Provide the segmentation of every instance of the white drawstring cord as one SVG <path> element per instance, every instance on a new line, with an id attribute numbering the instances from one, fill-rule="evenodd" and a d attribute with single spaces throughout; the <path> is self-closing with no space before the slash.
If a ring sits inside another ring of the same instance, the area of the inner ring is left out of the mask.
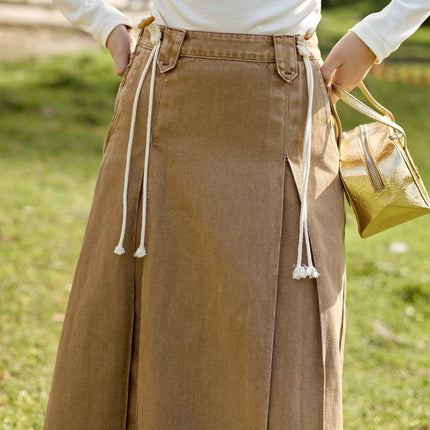
<path id="1" fill-rule="evenodd" d="M 153 62 L 149 97 L 144 171 L 142 217 L 142 224 L 140 244 L 134 254 L 138 258 L 146 255 L 146 250 L 144 245 L 147 201 L 147 181 L 152 115 L 153 97 L 155 82 L 156 63 L 161 43 L 161 32 L 157 24 L 153 22 L 147 26 L 151 35 L 152 51 L 143 71 L 137 88 L 133 106 L 124 179 L 123 198 L 123 216 L 120 240 L 114 252 L 119 255 L 125 254 L 123 243 L 125 234 L 127 210 L 127 194 L 131 153 L 134 134 L 135 122 L 138 100 L 142 86 L 151 62 Z M 303 151 L 303 189 L 300 216 L 300 226 L 297 262 L 293 272 L 293 279 L 300 279 L 308 277 L 315 278 L 319 276 L 317 269 L 313 266 L 307 222 L 307 191 L 310 168 L 311 146 L 312 106 L 314 84 L 311 65 L 309 57 L 310 53 L 303 35 L 298 35 L 297 48 L 304 61 L 307 76 L 308 98 L 308 104 Z M 302 264 L 302 257 L 303 235 L 305 239 L 308 266 Z"/>
<path id="2" fill-rule="evenodd" d="M 151 22 L 147 27 L 150 32 L 151 38 L 151 42 L 153 46 L 148 60 L 142 72 L 136 91 L 133 105 L 130 129 L 127 152 L 126 166 L 124 176 L 123 199 L 123 208 L 121 234 L 119 242 L 114 251 L 116 254 L 121 255 L 125 253 L 123 243 L 125 235 L 127 212 L 127 195 L 129 176 L 130 163 L 138 101 L 143 83 L 152 61 L 153 63 L 150 87 L 149 98 L 147 121 L 147 126 L 144 175 L 143 192 L 142 222 L 141 241 L 139 247 L 133 255 L 137 257 L 143 257 L 146 253 L 144 242 L 146 214 L 147 184 L 148 162 L 151 131 L 152 114 L 153 96 L 155 84 L 155 76 L 157 60 L 161 44 L 161 30 L 155 22 Z"/>
<path id="3" fill-rule="evenodd" d="M 308 105 L 304 137 L 303 154 L 303 187 L 300 216 L 300 223 L 298 247 L 298 253 L 297 262 L 293 271 L 293 279 L 302 279 L 307 277 L 312 278 L 317 278 L 319 273 L 313 264 L 312 259 L 307 220 L 307 195 L 311 156 L 312 120 L 312 106 L 314 85 L 312 68 L 309 56 L 310 52 L 303 34 L 300 34 L 297 39 L 297 47 L 298 51 L 303 57 L 306 72 L 308 92 Z M 302 264 L 302 256 L 303 236 L 305 239 L 308 265 Z"/>

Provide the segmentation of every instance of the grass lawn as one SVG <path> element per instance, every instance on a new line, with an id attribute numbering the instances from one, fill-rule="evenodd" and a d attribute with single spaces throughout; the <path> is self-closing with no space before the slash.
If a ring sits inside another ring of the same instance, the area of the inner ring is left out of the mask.
<path id="1" fill-rule="evenodd" d="M 113 112 L 113 104 L 119 80 L 113 73 L 111 59 L 106 51 L 52 57 L 45 61 L 30 60 L 0 65 L 0 289 L 1 294 L 0 309 L 0 429 L 5 430 L 41 430 L 63 316 L 91 202 L 105 133 Z M 363 241 L 358 235 L 352 211 L 347 206 L 347 254 L 348 276 L 346 348 L 344 374 L 344 410 L 345 430 L 430 429 L 430 263 L 430 217 L 423 217 Z M 430 88 L 375 80 L 368 76 L 366 83 L 376 98 L 390 109 L 407 132 L 410 148 L 425 181 L 430 189 L 430 160 L 428 156 L 430 128 Z M 321 46 L 327 46 L 343 32 L 332 28 L 333 20 L 345 13 L 329 11 L 322 22 L 319 34 Z M 419 57 L 430 40 L 430 34 L 427 29 L 419 32 L 395 53 L 397 57 L 415 51 Z M 367 120 L 339 103 L 339 110 L 345 130 Z M 405 252 L 397 253 L 392 242 L 401 242 Z M 354 21 L 350 13 L 343 23 L 344 27 Z"/>

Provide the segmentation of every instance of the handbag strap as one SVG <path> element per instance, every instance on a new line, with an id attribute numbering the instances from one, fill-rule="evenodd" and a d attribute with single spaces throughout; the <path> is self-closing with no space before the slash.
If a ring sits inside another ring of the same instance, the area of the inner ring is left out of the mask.
<path id="1" fill-rule="evenodd" d="M 342 127 L 339 115 L 338 115 L 332 96 L 332 81 L 328 86 L 327 88 L 328 92 L 328 96 L 331 109 L 331 115 L 335 125 L 335 130 L 336 140 L 339 147 L 340 144 L 340 137 L 342 133 Z"/>
<path id="2" fill-rule="evenodd" d="M 376 100 L 371 94 L 367 87 L 365 85 L 363 81 L 359 81 L 358 87 L 360 90 L 366 97 L 383 115 L 387 116 L 394 122 L 396 122 L 393 114 L 388 109 L 383 106 L 378 102 Z"/>
<path id="3" fill-rule="evenodd" d="M 336 125 L 336 135 L 338 143 L 342 130 L 340 120 L 335 106 L 332 100 L 331 95 L 332 92 L 331 87 L 333 88 L 333 91 L 340 99 L 353 108 L 369 118 L 373 119 L 393 128 L 405 136 L 406 134 L 402 127 L 395 122 L 392 113 L 377 102 L 370 93 L 362 81 L 359 83 L 358 87 L 366 97 L 370 100 L 372 104 L 384 113 L 383 115 L 377 112 L 332 81 L 329 86 L 328 90 L 329 94 L 330 104 Z"/>

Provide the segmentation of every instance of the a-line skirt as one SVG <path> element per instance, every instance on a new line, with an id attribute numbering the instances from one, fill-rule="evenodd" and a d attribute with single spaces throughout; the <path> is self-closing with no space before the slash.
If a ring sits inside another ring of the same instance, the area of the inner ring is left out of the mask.
<path id="1" fill-rule="evenodd" d="M 345 325 L 344 197 L 338 169 L 338 152 L 327 90 L 320 69 L 322 62 L 316 32 L 307 40 L 306 55 L 297 47 L 301 35 L 233 33 L 190 30 L 160 25 L 161 40 L 145 26 L 139 33 L 136 48 L 119 86 L 112 120 L 106 134 L 93 200 L 65 314 L 44 423 L 44 430 L 342 430 L 342 373 Z M 303 263 L 308 264 L 306 242 L 300 228 L 306 222 L 313 263 L 320 276 L 295 279 L 292 274 L 301 244 Z M 305 161 L 306 130 L 311 130 L 309 160 Z M 302 205 L 306 168 L 308 172 L 305 210 Z"/>

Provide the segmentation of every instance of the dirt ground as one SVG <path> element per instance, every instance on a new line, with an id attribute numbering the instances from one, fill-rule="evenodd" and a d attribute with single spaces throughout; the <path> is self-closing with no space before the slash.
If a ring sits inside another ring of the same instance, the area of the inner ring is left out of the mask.
<path id="1" fill-rule="evenodd" d="M 8 26 L 1 25 L 0 28 L 0 62 L 10 61 L 25 57 L 46 57 L 55 54 L 60 53 L 77 51 L 85 49 L 103 49 L 93 38 L 92 36 L 78 30 L 70 29 L 53 28 L 21 27 L 12 25 Z"/>
<path id="2" fill-rule="evenodd" d="M 80 30 L 69 22 L 62 14 L 59 9 L 54 7 L 51 3 L 44 0 L 39 0 L 39 4 L 34 0 L 1 0 L 0 5 L 0 58 L 1 62 L 27 57 L 46 57 L 54 54 L 92 49 L 104 49 L 91 35 Z M 143 18 L 149 15 L 149 9 L 121 9 L 135 26 Z M 118 5 L 120 0 L 106 0 L 106 3 Z"/>

